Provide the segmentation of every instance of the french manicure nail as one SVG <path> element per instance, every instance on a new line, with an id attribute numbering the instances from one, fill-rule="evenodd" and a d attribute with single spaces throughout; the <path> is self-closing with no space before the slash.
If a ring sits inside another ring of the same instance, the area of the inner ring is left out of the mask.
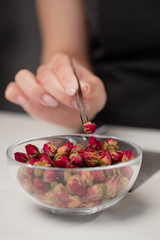
<path id="1" fill-rule="evenodd" d="M 58 103 L 54 98 L 47 94 L 43 94 L 42 97 L 43 102 L 49 106 L 51 107 L 55 107 L 59 104 Z"/>

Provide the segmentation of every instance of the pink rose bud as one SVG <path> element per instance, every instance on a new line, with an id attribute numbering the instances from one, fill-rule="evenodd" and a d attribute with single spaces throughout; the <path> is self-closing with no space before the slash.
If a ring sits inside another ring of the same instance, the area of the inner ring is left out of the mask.
<path id="1" fill-rule="evenodd" d="M 58 148 L 57 153 L 58 153 L 62 155 L 67 155 L 68 156 L 73 146 L 73 143 L 69 142 L 66 143 L 66 144 Z"/>
<path id="2" fill-rule="evenodd" d="M 46 169 L 48 170 L 44 170 L 43 177 L 43 181 L 46 182 L 50 182 L 54 180 L 55 178 L 55 172 L 52 168 L 51 170 Z"/>
<path id="3" fill-rule="evenodd" d="M 108 177 L 106 183 L 105 181 L 105 185 L 107 188 L 106 192 L 108 196 L 112 198 L 116 197 L 119 191 L 120 177 L 116 175 L 114 176 Z"/>
<path id="4" fill-rule="evenodd" d="M 92 136 L 90 138 L 89 136 L 88 145 L 87 151 L 89 147 L 91 150 L 92 148 L 96 150 L 97 151 L 102 150 L 103 146 L 103 143 L 99 140 Z"/>
<path id="5" fill-rule="evenodd" d="M 48 189 L 48 183 L 44 183 L 41 178 L 34 178 L 32 183 L 33 185 L 32 184 L 34 191 L 35 189 L 35 192 L 40 194 L 45 193 Z"/>
<path id="6" fill-rule="evenodd" d="M 82 179 L 86 186 L 91 187 L 93 184 L 94 179 L 90 171 L 80 171 L 80 174 Z"/>
<path id="7" fill-rule="evenodd" d="M 73 146 L 70 152 L 70 154 L 77 152 L 81 151 L 80 152 L 82 151 L 80 150 L 85 150 L 85 149 L 81 144 L 77 144 Z"/>
<path id="8" fill-rule="evenodd" d="M 107 150 L 103 151 L 101 151 L 100 154 L 99 165 L 107 166 L 112 164 L 112 160 L 111 153 Z"/>
<path id="9" fill-rule="evenodd" d="M 76 175 L 74 175 L 70 177 L 67 183 L 67 188 L 69 192 L 69 193 L 81 196 L 85 194 L 86 190 L 86 188 L 84 182 L 81 177 L 82 176 Z"/>
<path id="10" fill-rule="evenodd" d="M 92 167 L 97 165 L 99 161 L 99 154 L 98 154 L 95 152 L 89 152 L 85 151 L 85 152 L 81 154 L 81 156 L 85 162 L 87 166 Z"/>
<path id="11" fill-rule="evenodd" d="M 133 159 L 134 158 L 133 154 L 131 150 L 127 150 L 126 152 L 125 150 L 123 157 L 122 158 L 122 162 L 125 162 Z"/>
<path id="12" fill-rule="evenodd" d="M 67 207 L 70 208 L 76 208 L 81 206 L 81 201 L 79 197 L 77 196 L 71 196 L 70 194 L 69 199 L 69 201 Z"/>
<path id="13" fill-rule="evenodd" d="M 29 158 L 28 154 L 27 154 L 20 152 L 16 152 L 15 154 L 14 152 L 15 160 L 20 162 L 25 163 L 29 160 Z"/>
<path id="14" fill-rule="evenodd" d="M 113 150 L 118 150 L 119 147 L 117 141 L 116 140 L 112 138 L 107 138 L 109 139 L 106 139 L 103 145 L 103 149 L 106 150 L 112 151 Z"/>
<path id="15" fill-rule="evenodd" d="M 30 161 L 29 159 L 28 164 L 34 165 L 36 165 L 34 164 L 39 162 L 39 159 L 35 158 L 30 158 Z"/>
<path id="16" fill-rule="evenodd" d="M 32 177 L 26 174 L 23 174 L 19 176 L 18 179 L 19 182 L 25 191 L 26 190 L 28 192 L 30 192 L 32 188 Z"/>
<path id="17" fill-rule="evenodd" d="M 69 202 L 69 195 L 66 188 L 63 184 L 60 183 L 58 184 L 54 187 L 53 192 L 56 198 L 62 201 L 63 202 Z"/>
<path id="18" fill-rule="evenodd" d="M 69 156 L 71 164 L 78 166 L 82 166 L 83 164 L 83 160 L 79 153 L 77 152 L 70 154 L 70 158 Z"/>
<path id="19" fill-rule="evenodd" d="M 49 167 L 51 167 L 52 164 L 51 159 L 46 153 L 41 153 L 39 156 L 39 160 L 42 164 L 42 166 Z"/>
<path id="20" fill-rule="evenodd" d="M 82 125 L 84 132 L 88 134 L 93 133 L 96 131 L 96 124 L 91 122 L 90 120 L 89 122 L 85 123 Z"/>
<path id="21" fill-rule="evenodd" d="M 118 168 L 118 170 L 117 170 L 119 175 L 122 176 L 124 176 L 128 178 L 129 180 L 132 176 L 133 174 L 133 170 L 130 166 L 127 166 L 123 167 Z"/>
<path id="22" fill-rule="evenodd" d="M 92 175 L 95 181 L 98 182 L 104 182 L 105 181 L 105 177 L 104 172 L 103 170 L 93 170 L 92 173 Z"/>
<path id="23" fill-rule="evenodd" d="M 118 162 L 121 161 L 124 154 L 124 151 L 122 150 L 116 151 L 114 150 L 110 152 L 111 154 L 112 159 L 114 162 Z"/>
<path id="24" fill-rule="evenodd" d="M 38 157 L 40 153 L 39 149 L 34 145 L 30 144 L 29 144 L 25 146 L 26 151 L 29 156 L 33 158 Z"/>
<path id="25" fill-rule="evenodd" d="M 49 157 L 53 157 L 57 151 L 57 147 L 51 142 L 46 142 L 48 143 L 45 143 L 43 147 L 44 153 L 46 153 Z"/>
<path id="26" fill-rule="evenodd" d="M 93 185 L 87 189 L 87 192 L 86 195 L 82 198 L 90 201 L 96 201 L 100 200 L 103 196 L 104 192 L 104 189 L 102 185 L 100 184 L 95 184 Z"/>
<path id="27" fill-rule="evenodd" d="M 121 176 L 120 179 L 120 191 L 124 190 L 126 188 L 130 181 L 127 177 Z"/>
<path id="28" fill-rule="evenodd" d="M 60 168 L 66 168 L 70 166 L 70 162 L 68 157 L 63 155 L 59 157 L 58 156 L 57 160 L 54 161 L 54 166 Z"/>

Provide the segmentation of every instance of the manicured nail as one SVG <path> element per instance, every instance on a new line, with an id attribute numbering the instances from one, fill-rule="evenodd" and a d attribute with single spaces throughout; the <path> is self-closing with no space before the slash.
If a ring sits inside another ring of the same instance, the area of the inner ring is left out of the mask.
<path id="1" fill-rule="evenodd" d="M 73 85 L 72 83 L 68 83 L 65 90 L 67 94 L 67 95 L 72 96 L 74 96 L 76 92 L 76 90 Z"/>
<path id="2" fill-rule="evenodd" d="M 19 95 L 19 96 L 16 97 L 16 99 L 18 103 L 19 104 L 23 106 L 25 106 L 29 105 L 28 101 L 23 97 Z"/>
<path id="3" fill-rule="evenodd" d="M 55 107 L 59 104 L 58 103 L 54 98 L 47 94 L 43 94 L 42 97 L 43 102 L 49 106 L 51 107 Z"/>

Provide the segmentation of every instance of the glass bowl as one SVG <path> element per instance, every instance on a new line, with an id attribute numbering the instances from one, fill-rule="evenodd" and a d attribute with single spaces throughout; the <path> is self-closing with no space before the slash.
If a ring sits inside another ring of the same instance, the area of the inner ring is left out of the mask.
<path id="1" fill-rule="evenodd" d="M 133 151 L 134 159 L 129 161 L 108 166 L 100 167 L 70 168 L 54 168 L 31 165 L 19 162 L 14 159 L 14 152 L 25 152 L 25 145 L 30 144 L 36 145 L 40 149 L 42 149 L 44 144 L 49 141 L 51 141 L 58 147 L 63 145 L 69 141 L 74 144 L 80 144 L 87 148 L 88 140 L 91 135 L 81 134 L 73 134 L 71 135 L 58 135 L 33 138 L 12 145 L 6 150 L 7 159 L 10 165 L 12 172 L 12 174 L 27 197 L 39 207 L 57 214 L 66 214 L 79 215 L 96 213 L 109 207 L 121 200 L 128 192 L 134 183 L 138 175 L 141 166 L 142 158 L 142 151 L 139 146 L 131 142 L 115 137 L 113 137 L 118 143 L 120 149 Z M 112 136 L 105 136 L 94 135 L 93 136 L 102 141 Z"/>

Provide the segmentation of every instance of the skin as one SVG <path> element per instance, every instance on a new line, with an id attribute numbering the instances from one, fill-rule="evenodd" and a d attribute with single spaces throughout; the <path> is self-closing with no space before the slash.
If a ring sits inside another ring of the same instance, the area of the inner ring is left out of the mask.
<path id="1" fill-rule="evenodd" d="M 100 78 L 94 75 L 89 59 L 88 46 L 88 36 L 87 23 L 83 0 L 37 0 L 37 10 L 40 26 L 42 41 L 42 65 L 39 66 L 35 75 L 27 69 L 22 69 L 16 74 L 14 82 L 10 82 L 5 91 L 5 97 L 10 101 L 21 106 L 27 113 L 36 118 L 49 122 L 62 125 L 73 128 L 78 128 L 81 124 L 79 114 L 76 104 L 76 95 L 78 87 L 77 81 L 73 73 L 68 56 L 72 56 L 75 69 L 80 81 L 83 93 L 87 104 L 89 119 L 93 119 L 104 107 L 106 103 L 107 95 L 103 83 Z"/>

